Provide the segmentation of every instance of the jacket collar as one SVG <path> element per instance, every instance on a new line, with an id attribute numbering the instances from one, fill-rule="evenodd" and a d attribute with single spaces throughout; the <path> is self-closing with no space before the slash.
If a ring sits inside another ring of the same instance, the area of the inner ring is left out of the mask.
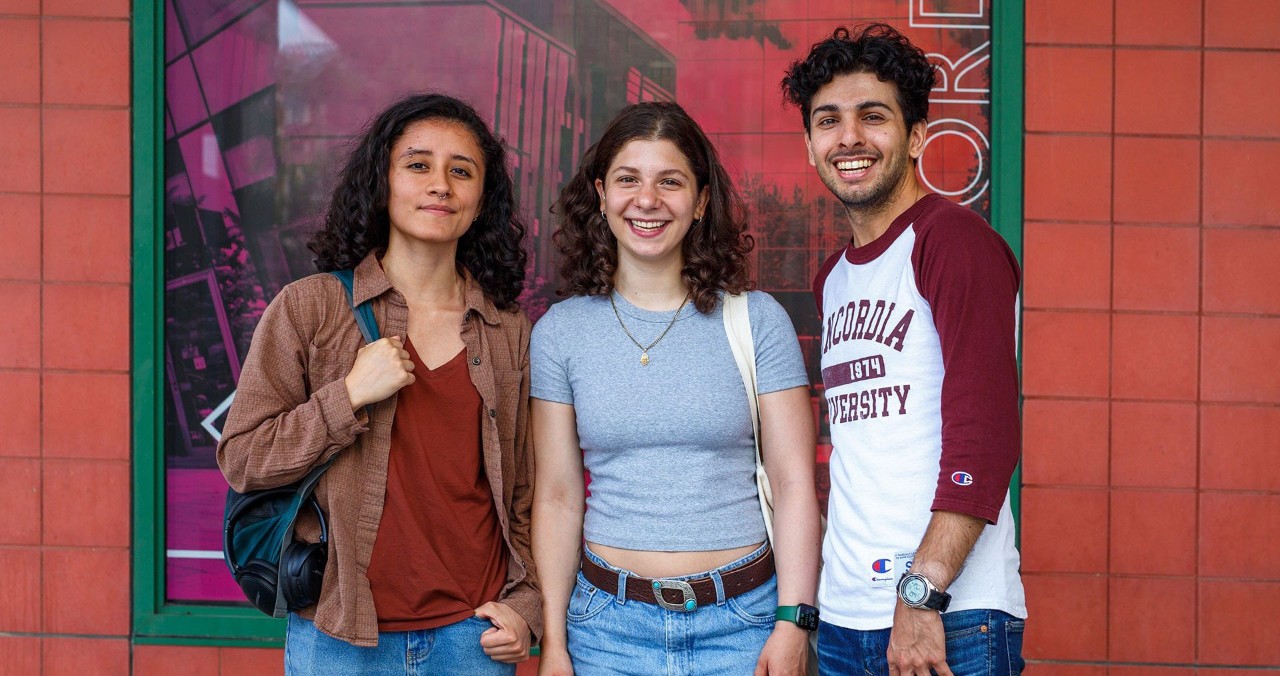
<path id="1" fill-rule="evenodd" d="M 355 269 L 354 276 L 353 301 L 357 305 L 394 289 L 387 278 L 379 260 L 379 252 L 371 250 Z M 500 313 L 468 270 L 464 269 L 464 302 L 469 312 L 473 312 L 480 316 L 482 320 L 491 325 L 500 325 Z"/>
<path id="2" fill-rule="evenodd" d="M 353 303 L 358 305 L 393 289 L 378 259 L 377 252 L 370 251 L 356 267 L 354 273 L 353 296 Z"/>

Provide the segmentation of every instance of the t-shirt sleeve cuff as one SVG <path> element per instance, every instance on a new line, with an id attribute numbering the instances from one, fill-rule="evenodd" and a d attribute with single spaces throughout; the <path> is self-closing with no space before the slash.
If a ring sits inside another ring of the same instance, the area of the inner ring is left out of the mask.
<path id="1" fill-rule="evenodd" d="M 983 520 L 992 525 L 996 523 L 1001 509 L 1002 505 L 991 506 L 945 498 L 936 498 L 932 505 L 931 510 L 953 512 L 967 515 Z"/>
<path id="2" fill-rule="evenodd" d="M 564 393 L 557 391 L 549 390 L 545 388 L 533 387 L 530 391 L 530 397 L 546 401 L 570 405 L 574 404 L 573 398 L 571 393 Z"/>
<path id="3" fill-rule="evenodd" d="M 768 394 L 798 387 L 804 387 L 808 388 L 810 384 L 806 375 L 805 377 L 795 377 L 767 383 L 761 382 L 757 384 L 758 394 Z"/>
<path id="4" fill-rule="evenodd" d="M 362 408 L 358 415 L 352 410 L 350 398 L 343 380 L 338 379 L 316 390 L 313 395 L 318 403 L 332 442 L 338 448 L 345 447 L 353 443 L 358 435 L 368 430 L 368 413 Z"/>

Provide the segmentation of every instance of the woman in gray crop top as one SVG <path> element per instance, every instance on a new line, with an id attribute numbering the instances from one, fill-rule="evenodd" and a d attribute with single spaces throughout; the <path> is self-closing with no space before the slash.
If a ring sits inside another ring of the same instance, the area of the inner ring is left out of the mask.
<path id="1" fill-rule="evenodd" d="M 748 674 L 761 667 L 769 674 L 804 674 L 807 659 L 809 607 L 815 600 L 819 556 L 819 515 L 814 486 L 815 434 L 806 373 L 793 327 L 783 308 L 764 292 L 748 292 L 747 254 L 752 246 L 740 200 L 711 143 L 697 124 L 675 103 L 643 103 L 624 108 L 584 156 L 579 169 L 560 194 L 555 211 L 561 219 L 555 240 L 564 257 L 560 269 L 568 299 L 553 306 L 534 328 L 531 343 L 531 389 L 536 471 L 533 523 L 534 557 L 543 589 L 545 619 L 540 674 Z M 762 451 L 774 498 L 774 542 L 770 546 L 757 497 L 753 425 L 745 387 L 730 348 L 723 319 L 723 294 L 746 294 L 756 358 Z M 584 490 L 583 469 L 590 473 L 589 497 Z"/>

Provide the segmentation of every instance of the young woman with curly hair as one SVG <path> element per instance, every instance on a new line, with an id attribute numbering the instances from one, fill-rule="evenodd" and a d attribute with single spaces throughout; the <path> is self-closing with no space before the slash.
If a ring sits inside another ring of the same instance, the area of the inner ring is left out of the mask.
<path id="1" fill-rule="evenodd" d="M 290 612 L 286 645 L 286 672 L 304 674 L 415 673 L 513 674 L 541 627 L 540 595 L 529 548 L 532 464 L 528 417 L 528 321 L 515 305 L 524 277 L 523 233 L 502 143 L 470 106 L 446 95 L 430 94 L 403 98 L 373 119 L 351 152 L 333 194 L 323 228 L 310 243 L 319 271 L 354 269 L 354 297 L 350 299 L 333 274 L 315 274 L 286 286 L 265 312 L 256 331 L 218 449 L 218 461 L 231 486 L 242 492 L 289 484 L 333 458 L 314 492 L 327 518 L 327 562 L 317 603 Z M 383 338 L 365 346 L 352 315 L 351 304 L 370 300 Z M 319 520 L 306 512 L 298 530 L 304 541 L 319 541 Z"/>
<path id="2" fill-rule="evenodd" d="M 535 327 L 532 342 L 532 388 L 537 476 L 534 510 L 535 555 L 544 589 L 543 674 L 804 673 L 808 634 L 794 623 L 774 621 L 776 607 L 813 603 L 818 565 L 818 511 L 814 488 L 814 429 L 805 371 L 794 330 L 783 308 L 766 293 L 750 292 L 746 256 L 751 247 L 739 198 L 711 143 L 696 123 L 675 103 L 641 103 L 622 110 L 587 154 L 557 203 L 564 289 L 574 296 L 553 306 Z M 774 493 L 776 539 L 770 548 L 757 496 L 753 427 L 746 389 L 730 347 L 722 314 L 724 295 L 746 293 L 757 362 L 763 454 Z M 590 496 L 584 499 L 583 469 L 590 471 Z"/>

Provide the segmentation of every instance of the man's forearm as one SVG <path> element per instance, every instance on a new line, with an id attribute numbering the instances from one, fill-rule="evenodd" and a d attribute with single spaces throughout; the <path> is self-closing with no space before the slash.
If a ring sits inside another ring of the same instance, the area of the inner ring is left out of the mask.
<path id="1" fill-rule="evenodd" d="M 914 556 L 910 571 L 926 576 L 934 585 L 943 590 L 947 589 L 958 575 L 986 524 L 983 520 L 969 515 L 945 511 L 934 511 L 921 543 Z"/>

